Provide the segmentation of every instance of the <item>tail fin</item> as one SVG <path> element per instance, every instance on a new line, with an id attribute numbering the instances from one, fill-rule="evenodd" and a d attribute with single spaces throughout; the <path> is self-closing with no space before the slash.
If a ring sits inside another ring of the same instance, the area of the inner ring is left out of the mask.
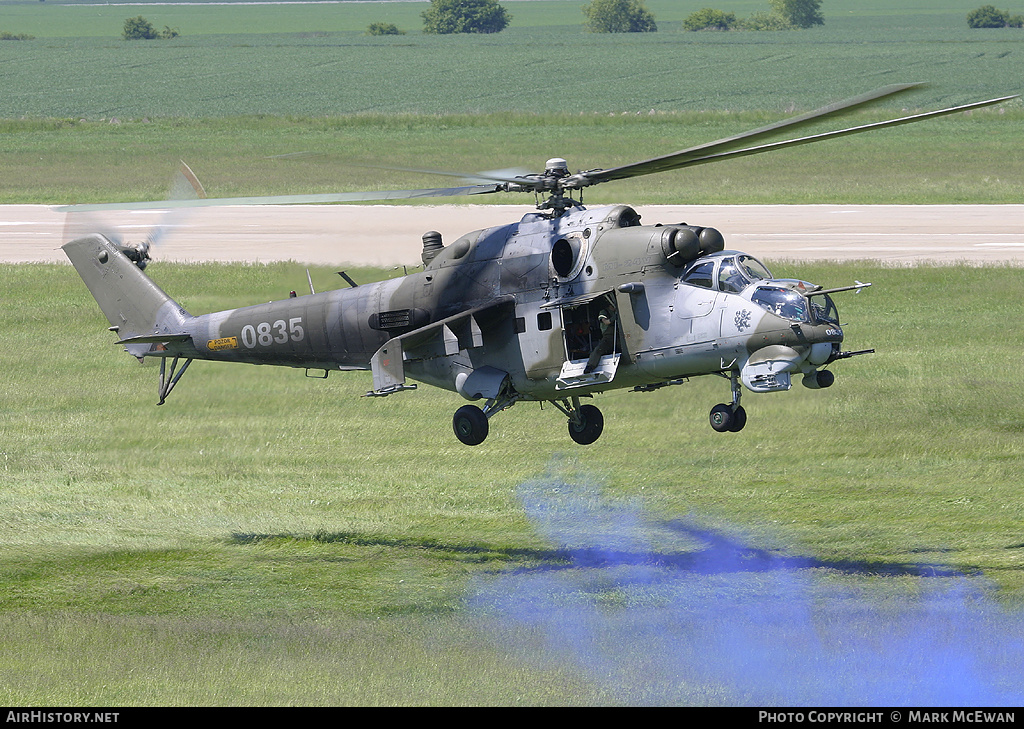
<path id="1" fill-rule="evenodd" d="M 152 346 L 166 335 L 167 339 L 178 339 L 185 331 L 185 321 L 192 317 L 162 290 L 127 257 L 120 247 L 112 243 L 102 235 L 94 234 L 74 240 L 64 245 L 63 249 L 111 324 L 111 331 L 116 332 L 129 353 L 141 359 Z"/>

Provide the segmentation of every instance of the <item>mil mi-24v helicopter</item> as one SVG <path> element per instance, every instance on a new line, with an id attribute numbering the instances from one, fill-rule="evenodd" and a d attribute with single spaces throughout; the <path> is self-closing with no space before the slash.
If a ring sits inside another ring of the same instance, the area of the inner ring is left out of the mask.
<path id="1" fill-rule="evenodd" d="M 718 432 L 738 432 L 748 417 L 740 402 L 743 386 L 754 393 L 788 391 L 796 374 L 808 388 L 819 389 L 833 385 L 832 363 L 874 350 L 842 351 L 843 333 L 832 293 L 869 287 L 863 283 L 827 289 L 804 281 L 774 278 L 765 265 L 750 255 L 726 249 L 723 236 L 712 227 L 682 223 L 646 225 L 629 205 L 584 208 L 581 190 L 595 184 L 726 160 L 922 120 L 999 103 L 1016 97 L 1010 96 L 756 146 L 754 142 L 914 88 L 910 84 L 887 87 L 746 133 L 624 166 L 570 173 L 565 159 L 552 158 L 540 174 L 476 174 L 471 185 L 421 190 L 75 206 L 62 210 L 156 208 L 204 205 L 313 203 L 468 195 L 518 191 L 535 193 L 538 208 L 517 222 L 468 233 L 447 246 L 433 230 L 423 237 L 422 270 L 394 279 L 309 294 L 263 304 L 196 316 L 189 314 L 142 271 L 150 260 L 148 241 L 133 246 L 96 232 L 62 246 L 128 352 L 140 360 L 159 358 L 159 404 L 163 403 L 194 359 L 324 370 L 371 370 L 373 387 L 367 396 L 384 396 L 417 388 L 410 379 L 449 390 L 485 405 L 464 404 L 453 415 L 454 434 L 466 445 L 478 445 L 487 438 L 490 418 L 521 401 L 549 402 L 567 416 L 570 437 L 581 445 L 595 442 L 604 430 L 601 410 L 580 400 L 614 388 L 649 392 L 702 375 L 718 375 L 730 381 L 731 401 L 711 408 L 710 425 Z"/>

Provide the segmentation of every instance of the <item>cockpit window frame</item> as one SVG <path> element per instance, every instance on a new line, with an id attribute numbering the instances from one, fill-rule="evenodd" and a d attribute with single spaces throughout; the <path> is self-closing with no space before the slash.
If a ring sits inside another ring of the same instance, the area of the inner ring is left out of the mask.
<path id="1" fill-rule="evenodd" d="M 767 267 L 754 256 L 734 251 L 728 251 L 696 259 L 684 270 L 680 278 L 683 283 L 722 292 L 738 294 L 759 281 L 773 279 Z"/>
<path id="2" fill-rule="evenodd" d="M 750 301 L 770 313 L 788 321 L 805 324 L 812 324 L 811 302 L 807 298 L 798 292 L 784 286 L 768 284 L 759 286 L 750 293 Z"/>
<path id="3" fill-rule="evenodd" d="M 697 259 L 683 274 L 682 281 L 687 284 L 702 288 L 715 290 L 716 286 L 716 275 L 717 263 L 715 260 Z M 707 278 L 694 278 L 693 275 L 699 271 L 707 273 Z"/>
<path id="4" fill-rule="evenodd" d="M 810 304 L 810 309 L 811 315 L 815 323 L 840 325 L 838 309 L 833 300 L 828 294 L 821 294 L 807 297 Z M 824 299 L 824 303 L 818 303 L 815 299 Z"/>
<path id="5" fill-rule="evenodd" d="M 766 280 L 771 280 L 773 277 L 769 269 L 758 259 L 753 256 L 746 254 L 736 254 L 736 264 L 747 277 L 753 281 Z M 760 271 L 751 270 L 753 267 L 751 263 L 756 264 Z"/>

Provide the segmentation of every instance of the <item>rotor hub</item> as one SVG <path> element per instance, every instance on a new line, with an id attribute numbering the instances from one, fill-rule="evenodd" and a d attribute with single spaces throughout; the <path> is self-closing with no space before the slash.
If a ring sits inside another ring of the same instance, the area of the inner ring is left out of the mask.
<path id="1" fill-rule="evenodd" d="M 548 160 L 545 164 L 545 174 L 550 175 L 567 176 L 569 173 L 567 159 L 555 157 Z"/>

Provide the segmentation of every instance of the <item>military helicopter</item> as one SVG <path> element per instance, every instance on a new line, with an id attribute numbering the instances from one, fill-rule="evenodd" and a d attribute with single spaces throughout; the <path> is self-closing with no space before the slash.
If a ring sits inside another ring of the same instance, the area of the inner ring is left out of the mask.
<path id="1" fill-rule="evenodd" d="M 433 230 L 423 235 L 422 270 L 398 278 L 319 293 L 292 296 L 284 300 L 196 316 L 189 314 L 143 272 L 150 260 L 150 243 L 128 244 L 98 232 L 68 242 L 62 247 L 93 295 L 125 350 L 140 361 L 159 359 L 158 403 L 162 405 L 195 359 L 284 366 L 319 372 L 371 370 L 373 386 L 366 396 L 381 397 L 417 388 L 411 380 L 454 391 L 470 402 L 454 411 L 453 432 L 466 446 L 484 443 L 492 417 L 520 402 L 550 403 L 567 417 L 569 436 L 580 445 L 592 444 L 601 436 L 605 419 L 598 407 L 581 401 L 615 388 L 649 393 L 706 374 L 728 380 L 732 398 L 710 409 L 710 426 L 718 432 L 739 432 L 748 418 L 740 399 L 744 388 L 757 394 L 789 390 L 796 375 L 812 390 L 833 385 L 832 363 L 874 351 L 841 349 L 844 337 L 833 293 L 862 290 L 868 283 L 828 288 L 800 280 L 775 278 L 760 260 L 726 247 L 722 234 L 712 227 L 683 223 L 645 225 L 628 204 L 585 208 L 581 190 L 599 183 L 706 164 L 933 118 L 1007 101 L 1010 96 L 756 146 L 755 142 L 916 88 L 909 84 L 890 86 L 742 134 L 632 164 L 571 173 L 565 158 L 551 158 L 539 174 L 475 174 L 471 184 L 435 189 L 251 198 L 240 201 L 255 204 L 313 203 L 517 192 L 534 193 L 537 207 L 516 222 L 468 233 L 446 246 Z M 154 208 L 240 203 L 238 199 L 197 198 L 193 200 L 69 207 L 63 210 Z"/>

